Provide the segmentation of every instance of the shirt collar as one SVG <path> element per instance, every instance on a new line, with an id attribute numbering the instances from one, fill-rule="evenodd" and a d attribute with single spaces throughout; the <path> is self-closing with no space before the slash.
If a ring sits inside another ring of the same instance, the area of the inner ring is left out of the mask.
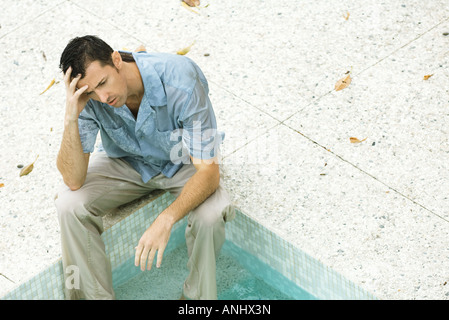
<path id="1" fill-rule="evenodd" d="M 154 66 L 154 62 L 150 54 L 144 53 L 140 53 L 132 52 L 133 56 L 138 68 L 141 75 L 144 87 L 144 100 L 152 106 L 163 106 L 167 104 L 167 98 L 165 92 L 165 90 L 160 77 Z"/>

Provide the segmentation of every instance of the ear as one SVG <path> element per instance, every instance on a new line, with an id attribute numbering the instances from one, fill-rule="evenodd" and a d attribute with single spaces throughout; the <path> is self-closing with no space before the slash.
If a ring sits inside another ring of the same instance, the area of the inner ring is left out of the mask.
<path id="1" fill-rule="evenodd" d="M 114 51 L 112 54 L 112 60 L 116 68 L 120 70 L 122 66 L 123 62 L 123 61 L 119 52 L 118 51 Z"/>

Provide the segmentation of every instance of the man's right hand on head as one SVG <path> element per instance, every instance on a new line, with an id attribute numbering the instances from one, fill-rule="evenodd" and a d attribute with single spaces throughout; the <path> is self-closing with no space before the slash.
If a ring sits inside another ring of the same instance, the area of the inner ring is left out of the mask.
<path id="1" fill-rule="evenodd" d="M 82 94 L 88 89 L 88 84 L 78 89 L 76 88 L 81 76 L 80 74 L 73 78 L 71 77 L 72 69 L 70 66 L 66 72 L 64 76 L 64 80 L 66 88 L 66 107 L 65 122 L 73 122 L 78 120 L 79 115 L 86 105 L 89 99 L 89 98 L 86 94 Z"/>

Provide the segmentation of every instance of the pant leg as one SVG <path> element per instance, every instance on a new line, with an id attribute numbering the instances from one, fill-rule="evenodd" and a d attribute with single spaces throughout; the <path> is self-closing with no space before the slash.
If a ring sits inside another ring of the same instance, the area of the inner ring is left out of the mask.
<path id="1" fill-rule="evenodd" d="M 217 300 L 216 273 L 216 259 L 225 240 L 225 222 L 231 221 L 235 216 L 235 210 L 228 193 L 223 186 L 223 182 L 220 178 L 220 184 L 216 191 L 212 194 L 201 204 L 196 208 L 190 212 L 187 219 L 188 223 L 185 233 L 189 259 L 187 265 L 190 272 L 184 283 L 183 289 L 183 293 L 186 298 L 198 300 L 200 299 Z M 196 171 L 195 167 L 191 164 L 185 164 L 181 169 L 170 181 L 171 188 L 166 184 L 165 189 L 169 191 L 176 197 L 181 193 L 182 188 L 186 182 Z"/>
<path id="2" fill-rule="evenodd" d="M 235 215 L 235 210 L 229 199 L 227 192 L 220 184 L 217 190 L 204 202 L 189 214 L 188 219 L 188 223 L 185 233 L 189 259 L 187 265 L 190 271 L 188 276 L 184 283 L 183 292 L 185 296 L 191 299 L 200 299 L 217 300 L 216 273 L 216 259 L 225 240 L 225 222 L 230 221 Z"/>
<path id="3" fill-rule="evenodd" d="M 106 154 L 100 153 L 91 157 L 86 180 L 83 186 L 76 191 L 72 191 L 64 185 L 60 190 L 55 201 L 61 230 L 61 237 L 63 268 L 65 279 L 65 291 L 67 299 L 115 299 L 114 292 L 112 286 L 112 273 L 109 259 L 106 255 L 104 244 L 100 236 L 103 231 L 102 216 L 118 206 L 131 201 L 151 192 L 150 188 L 142 182 L 139 174 L 123 160 L 108 158 Z M 79 273 L 79 281 L 72 281 L 71 276 L 76 276 L 75 271 Z"/>

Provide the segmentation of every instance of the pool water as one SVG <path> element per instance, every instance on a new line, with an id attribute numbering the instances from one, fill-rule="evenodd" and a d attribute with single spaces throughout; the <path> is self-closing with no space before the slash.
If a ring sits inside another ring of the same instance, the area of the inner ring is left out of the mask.
<path id="1" fill-rule="evenodd" d="M 217 260 L 217 291 L 219 300 L 311 300 L 317 299 L 293 283 L 278 272 L 243 250 L 227 239 Z M 123 264 L 112 273 L 127 274 L 127 279 L 122 277 L 120 283 L 115 286 L 116 299 L 121 300 L 175 300 L 180 298 L 183 283 L 188 274 L 187 263 L 187 249 L 184 243 L 164 254 L 162 265 L 159 269 L 153 266 L 151 270 L 142 272 L 139 267 L 134 267 L 134 257 Z"/>

